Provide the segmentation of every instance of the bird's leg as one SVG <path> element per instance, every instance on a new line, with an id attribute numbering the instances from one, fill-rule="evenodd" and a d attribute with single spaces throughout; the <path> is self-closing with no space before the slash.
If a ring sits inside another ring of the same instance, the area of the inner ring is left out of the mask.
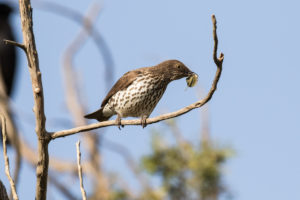
<path id="1" fill-rule="evenodd" d="M 141 124 L 144 129 L 147 125 L 146 121 L 148 117 L 147 115 L 143 115 L 141 118 Z"/>
<path id="2" fill-rule="evenodd" d="M 120 131 L 122 129 L 120 127 L 124 128 L 123 127 L 125 126 L 121 124 L 121 118 L 120 114 L 117 114 L 116 122 L 116 126 L 117 124 Z"/>

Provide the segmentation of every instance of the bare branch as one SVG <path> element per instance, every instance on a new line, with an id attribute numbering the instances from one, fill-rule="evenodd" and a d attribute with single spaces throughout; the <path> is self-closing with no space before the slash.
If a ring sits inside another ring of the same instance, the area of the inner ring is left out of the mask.
<path id="1" fill-rule="evenodd" d="M 92 22 L 92 20 L 86 17 L 79 12 L 63 5 L 58 4 L 52 1 L 48 1 L 42 0 L 44 1 L 40 1 L 36 2 L 39 7 L 40 8 L 67 18 L 73 21 L 79 25 L 80 26 L 84 25 L 84 27 L 87 32 L 92 38 L 93 39 L 98 50 L 102 56 L 104 64 L 105 70 L 105 78 L 106 88 L 110 87 L 112 85 L 114 70 L 114 62 L 111 51 L 108 45 L 103 37 L 100 33 L 95 27 Z"/>
<path id="2" fill-rule="evenodd" d="M 214 61 L 217 67 L 217 70 L 211 87 L 206 97 L 177 111 L 165 114 L 152 118 L 148 118 L 146 122 L 148 125 L 151 124 L 156 123 L 160 121 L 177 117 L 191 111 L 192 110 L 201 107 L 207 103 L 212 97 L 217 88 L 217 85 L 221 75 L 222 69 L 222 65 L 224 57 L 224 55 L 222 52 L 219 58 L 216 57 L 218 45 L 218 40 L 216 32 L 216 20 L 214 15 L 212 16 L 213 26 L 213 32 L 214 46 L 213 55 Z M 58 131 L 51 134 L 51 138 L 54 139 L 61 137 L 63 137 L 81 132 L 83 132 L 99 128 L 101 128 L 109 126 L 114 126 L 116 125 L 115 120 L 109 120 L 111 121 L 106 121 L 92 124 L 85 126 L 81 126 L 74 128 L 66 130 Z M 140 125 L 140 119 L 135 119 L 137 120 L 122 120 L 122 125 Z"/>
<path id="3" fill-rule="evenodd" d="M 10 172 L 9 159 L 7 155 L 6 140 L 7 140 L 6 135 L 6 120 L 4 116 L 2 114 L 1 116 L 2 133 L 3 139 L 3 152 L 5 163 L 5 172 L 7 176 L 10 183 L 11 188 L 14 200 L 18 200 L 19 199 L 17 194 L 16 191 L 15 185 L 13 179 L 11 177 Z"/>
<path id="4" fill-rule="evenodd" d="M 48 166 L 49 162 L 48 145 L 50 140 L 49 135 L 46 131 L 45 126 L 45 122 L 46 120 L 44 110 L 44 99 L 42 82 L 41 77 L 41 73 L 39 67 L 38 53 L 37 53 L 34 35 L 33 30 L 32 13 L 32 9 L 30 0 L 19 0 L 20 13 L 24 44 L 28 61 L 29 70 L 31 78 L 32 86 L 34 101 L 34 110 L 36 121 L 36 126 L 35 130 L 38 138 L 38 162 L 36 170 L 37 181 L 36 182 L 36 200 L 42 200 L 46 199 L 47 189 Z"/>
<path id="5" fill-rule="evenodd" d="M 86 200 L 86 193 L 84 189 L 83 182 L 82 174 L 81 161 L 80 143 L 80 142 L 79 140 L 76 144 L 77 154 L 77 158 L 78 174 L 80 182 L 80 187 L 82 195 L 82 199 L 85 200 Z"/>
<path id="6" fill-rule="evenodd" d="M 13 41 L 5 39 L 3 39 L 3 42 L 6 44 L 12 45 L 16 46 L 20 48 L 26 52 L 26 48 L 25 48 L 24 44 L 23 44 Z"/>
<path id="7" fill-rule="evenodd" d="M 215 16 L 216 15 L 212 15 L 213 29 L 213 35 L 214 43 L 213 58 L 216 65 L 220 68 L 222 68 L 223 58 L 224 60 L 224 55 L 225 54 L 221 53 L 219 58 L 217 58 L 218 41 L 217 32 L 216 33 L 217 27 L 217 22 Z"/>

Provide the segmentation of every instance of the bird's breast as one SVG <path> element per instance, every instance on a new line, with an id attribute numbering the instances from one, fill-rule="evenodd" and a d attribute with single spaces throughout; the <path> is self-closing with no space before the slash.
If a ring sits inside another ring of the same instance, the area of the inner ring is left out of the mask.
<path id="1" fill-rule="evenodd" d="M 126 117 L 130 116 L 135 117 L 139 117 L 145 115 L 149 116 L 162 96 L 166 88 L 167 84 L 163 81 L 157 77 L 149 75 L 145 76 L 140 76 L 128 87 L 125 90 L 119 91 L 114 95 L 111 98 L 108 103 L 111 108 L 117 113 L 119 113 L 122 117 Z"/>

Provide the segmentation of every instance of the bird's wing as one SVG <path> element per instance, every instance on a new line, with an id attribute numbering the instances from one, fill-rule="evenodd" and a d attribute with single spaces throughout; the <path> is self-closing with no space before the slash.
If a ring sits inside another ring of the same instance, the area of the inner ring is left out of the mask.
<path id="1" fill-rule="evenodd" d="M 133 81 L 135 81 L 138 75 L 143 73 L 143 72 L 142 68 L 141 70 L 136 70 L 130 71 L 124 74 L 114 85 L 108 93 L 104 100 L 103 101 L 101 105 L 101 107 L 104 107 L 111 97 L 119 91 L 121 91 L 125 89 L 132 84 Z"/>

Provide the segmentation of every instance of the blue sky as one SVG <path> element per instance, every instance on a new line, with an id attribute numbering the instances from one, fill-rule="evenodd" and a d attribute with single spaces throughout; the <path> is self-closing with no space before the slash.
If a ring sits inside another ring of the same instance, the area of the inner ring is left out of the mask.
<path id="1" fill-rule="evenodd" d="M 285 199 L 300 199 L 298 185 L 300 177 L 299 144 L 300 124 L 299 63 L 298 59 L 300 42 L 299 9 L 300 3 L 295 0 L 240 1 L 236 0 L 218 1 L 204 1 L 154 0 L 150 1 L 130 0 L 100 1 L 102 11 L 96 25 L 110 47 L 115 63 L 114 81 L 129 70 L 140 67 L 154 65 L 164 60 L 171 59 L 179 59 L 199 75 L 199 85 L 208 91 L 216 69 L 212 59 L 212 47 L 213 49 L 211 15 L 215 14 L 218 22 L 219 50 L 225 53 L 224 68 L 217 92 L 209 103 L 211 133 L 214 139 L 222 144 L 230 144 L 238 153 L 225 166 L 225 182 L 238 200 L 266 199 L 278 200 Z M 40 61 L 45 95 L 45 110 L 48 122 L 47 129 L 53 131 L 72 127 L 54 126 L 51 120 L 68 119 L 68 113 L 65 104 L 61 70 L 62 54 L 79 30 L 79 26 L 71 21 L 51 13 L 40 10 L 34 6 L 34 29 Z M 75 60 L 76 69 L 80 72 L 83 84 L 82 90 L 86 97 L 88 111 L 93 111 L 98 108 L 105 95 L 104 72 L 103 62 L 93 42 L 89 40 Z M 20 51 L 19 72 L 19 80 L 14 101 L 16 107 L 19 111 L 20 128 L 24 131 L 24 137 L 34 145 L 36 140 L 34 130 L 33 103 L 30 79 L 24 53 Z M 105 138 L 127 146 L 136 159 L 150 151 L 151 129 L 163 126 L 159 123 L 144 129 L 140 127 L 125 127 L 121 132 L 115 127 L 107 128 Z M 197 100 L 197 87 L 184 91 L 186 84 L 184 79 L 170 84 L 164 96 L 152 114 L 153 117 L 163 112 L 176 110 Z M 196 110 L 176 119 L 188 140 L 198 140 L 200 127 L 200 111 Z M 78 135 L 53 141 L 50 146 L 50 154 L 71 160 L 76 160 L 75 145 Z M 123 159 L 104 148 L 104 169 L 120 172 L 135 188 L 137 184 L 131 173 L 127 171 Z M 35 181 L 34 172 L 24 164 L 19 190 L 21 199 L 34 199 Z M 59 3 L 85 13 L 93 1 L 54 0 Z M 18 14 L 12 17 L 16 29 L 21 28 Z M 0 173 L 0 178 L 7 183 L 4 173 Z M 18 41 L 22 41 L 20 30 L 18 30 Z M 29 114 L 31 122 L 24 122 Z M 33 184 L 28 185 L 28 177 Z M 4 172 L 2 164 L 0 169 Z"/>

